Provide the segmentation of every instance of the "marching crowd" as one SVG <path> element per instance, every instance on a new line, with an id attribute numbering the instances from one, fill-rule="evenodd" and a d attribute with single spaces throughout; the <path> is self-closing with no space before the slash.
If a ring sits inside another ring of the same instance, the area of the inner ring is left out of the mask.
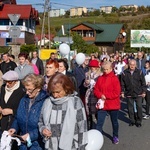
<path id="1" fill-rule="evenodd" d="M 115 145 L 119 143 L 119 129 L 118 116 L 121 105 L 121 99 L 125 99 L 127 103 L 127 107 L 130 121 L 129 127 L 136 125 L 139 129 L 142 125 L 142 119 L 149 119 L 150 93 L 150 63 L 149 55 L 145 56 L 144 52 L 140 51 L 135 55 L 133 54 L 125 54 L 123 55 L 117 52 L 109 55 L 104 51 L 99 57 L 97 54 L 86 55 L 83 64 L 77 64 L 74 56 L 69 64 L 66 58 L 58 58 L 55 53 L 51 53 L 44 67 L 43 62 L 38 56 L 38 52 L 34 51 L 31 58 L 27 53 L 21 52 L 18 56 L 18 64 L 15 63 L 14 56 L 7 53 L 3 53 L 0 65 L 1 76 L 0 101 L 0 132 L 7 131 L 13 137 L 18 137 L 21 141 L 21 146 L 18 147 L 14 141 L 12 145 L 12 150 L 43 150 L 84 150 L 88 142 L 87 135 L 87 131 L 91 129 L 96 129 L 102 133 L 103 133 L 103 127 L 106 115 L 110 115 L 112 126 L 112 141 Z M 146 101 L 146 113 L 142 112 L 142 107 L 143 101 Z"/>

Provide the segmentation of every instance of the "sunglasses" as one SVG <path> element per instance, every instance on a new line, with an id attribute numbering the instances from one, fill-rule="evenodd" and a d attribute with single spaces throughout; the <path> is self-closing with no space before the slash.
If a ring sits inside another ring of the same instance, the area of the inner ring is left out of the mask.
<path id="1" fill-rule="evenodd" d="M 4 80 L 5 83 L 11 84 L 16 81 L 8 81 Z"/>

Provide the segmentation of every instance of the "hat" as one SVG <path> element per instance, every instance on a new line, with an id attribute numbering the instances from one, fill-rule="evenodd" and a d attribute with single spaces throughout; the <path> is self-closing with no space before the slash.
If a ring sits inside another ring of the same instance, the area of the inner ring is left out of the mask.
<path id="1" fill-rule="evenodd" d="M 14 81 L 19 79 L 18 73 L 14 71 L 10 70 L 11 71 L 6 72 L 2 77 L 3 80 L 8 81 Z"/>
<path id="2" fill-rule="evenodd" d="M 97 60 L 91 60 L 89 63 L 89 67 L 99 67 L 99 61 Z"/>

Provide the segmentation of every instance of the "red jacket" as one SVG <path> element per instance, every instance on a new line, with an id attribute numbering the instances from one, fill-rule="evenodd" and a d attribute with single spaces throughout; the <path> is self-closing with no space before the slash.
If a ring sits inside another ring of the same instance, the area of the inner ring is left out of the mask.
<path id="1" fill-rule="evenodd" d="M 103 110 L 119 110 L 120 108 L 120 94 L 121 90 L 120 83 L 118 78 L 113 72 L 113 71 L 108 74 L 104 74 L 98 78 L 97 82 L 96 83 L 94 89 L 94 94 L 99 100 L 103 94 L 104 96 L 105 94 L 106 99 L 105 101 Z"/>

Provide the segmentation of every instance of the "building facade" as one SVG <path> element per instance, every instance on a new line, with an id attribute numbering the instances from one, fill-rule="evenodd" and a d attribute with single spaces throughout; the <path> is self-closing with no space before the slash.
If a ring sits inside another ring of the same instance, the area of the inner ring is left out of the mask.
<path id="1" fill-rule="evenodd" d="M 101 6 L 100 8 L 100 12 L 103 12 L 107 14 L 112 13 L 112 10 L 113 6 Z"/>
<path id="2" fill-rule="evenodd" d="M 22 44 L 34 44 L 35 28 L 38 23 L 39 23 L 38 16 L 38 11 L 33 8 L 32 9 L 32 5 L 19 5 L 7 4 L 3 4 L 5 5 L 1 5 L 0 14 L 0 46 L 6 46 L 10 43 L 14 42 Z M 15 26 L 16 27 L 18 27 L 20 31 L 20 35 L 19 37 L 14 39 L 14 38 L 11 37 L 10 32 L 11 27 L 14 27 L 13 23 L 11 21 L 8 15 L 9 14 L 13 14 L 18 15 L 19 13 L 20 17 L 16 25 Z"/>
<path id="3" fill-rule="evenodd" d="M 85 7 L 74 7 L 76 8 L 71 8 L 70 11 L 70 15 L 71 17 L 78 16 L 82 16 L 84 12 L 86 15 L 87 11 L 87 8 Z"/>
<path id="4" fill-rule="evenodd" d="M 104 50 L 110 53 L 118 51 L 123 51 L 124 49 L 124 45 L 126 41 L 126 35 L 125 30 L 123 24 L 97 24 L 85 23 L 81 23 L 76 25 L 71 25 L 69 29 L 68 26 L 69 25 L 64 25 L 65 33 L 68 34 L 70 34 L 66 31 L 73 32 L 75 32 L 82 36 L 82 38 L 85 42 L 89 44 L 93 44 L 97 46 L 101 52 L 102 51 Z M 58 33 L 58 34 L 61 38 L 62 35 L 62 33 L 61 29 Z"/>
<path id="5" fill-rule="evenodd" d="M 50 17 L 58 17 L 66 15 L 65 14 L 65 10 L 63 9 L 54 9 L 50 10 Z"/>

